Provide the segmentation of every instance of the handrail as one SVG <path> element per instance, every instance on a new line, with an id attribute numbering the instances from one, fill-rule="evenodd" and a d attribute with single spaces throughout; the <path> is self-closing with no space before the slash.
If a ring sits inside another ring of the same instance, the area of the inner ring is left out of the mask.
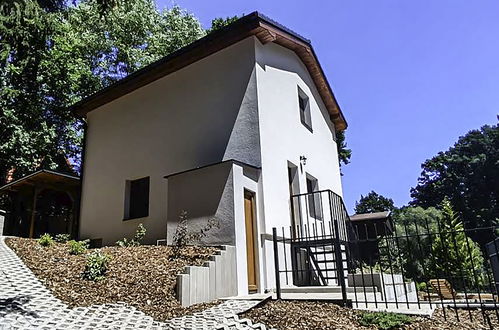
<path id="1" fill-rule="evenodd" d="M 297 197 L 304 196 L 317 193 L 329 192 L 334 194 L 341 198 L 342 197 L 330 189 L 323 189 L 325 190 L 320 190 L 312 192 L 309 192 L 297 194 L 291 195 L 291 197 Z"/>

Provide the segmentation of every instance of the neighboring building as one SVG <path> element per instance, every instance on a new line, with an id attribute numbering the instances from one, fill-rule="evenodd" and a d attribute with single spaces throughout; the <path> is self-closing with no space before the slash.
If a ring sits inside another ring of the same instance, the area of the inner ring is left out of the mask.
<path id="1" fill-rule="evenodd" d="M 375 265 L 379 260 L 379 250 L 380 252 L 379 242 L 382 237 L 391 236 L 394 232 L 394 226 L 390 211 L 384 211 L 380 212 L 367 213 L 359 214 L 355 214 L 349 217 L 356 238 L 359 240 L 357 244 L 357 249 L 351 253 L 357 254 L 357 257 L 365 263 L 369 265 Z"/>
<path id="2" fill-rule="evenodd" d="M 268 238 L 274 227 L 291 226 L 290 194 L 328 189 L 341 196 L 342 190 L 335 134 L 345 129 L 347 125 L 309 41 L 258 13 L 252 13 L 150 65 L 73 106 L 73 112 L 87 121 L 82 181 L 80 238 L 101 239 L 103 244 L 112 244 L 119 239 L 132 236 L 139 223 L 143 223 L 147 230 L 146 240 L 150 243 L 166 238 L 171 242 L 181 211 L 185 210 L 191 220 L 191 229 L 202 227 L 209 218 L 216 218 L 222 225 L 208 232 L 202 243 L 215 245 L 227 244 L 236 246 L 238 281 L 238 293 L 261 292 L 274 286 L 272 243 Z"/>
<path id="3" fill-rule="evenodd" d="M 8 204 L 4 216 L 3 227 L 0 219 L 0 234 L 33 238 L 37 238 L 46 233 L 53 235 L 62 234 L 70 234 L 72 238 L 78 236 L 78 220 L 80 184 L 80 178 L 71 174 L 42 169 L 15 180 L 12 176 L 8 183 L 0 188 L 0 195 L 7 196 Z M 0 211 L 0 218 L 2 217 L 2 211 Z"/>

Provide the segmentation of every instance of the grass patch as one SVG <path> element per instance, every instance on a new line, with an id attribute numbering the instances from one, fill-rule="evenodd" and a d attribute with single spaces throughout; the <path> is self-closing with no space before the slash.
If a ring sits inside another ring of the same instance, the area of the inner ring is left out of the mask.
<path id="1" fill-rule="evenodd" d="M 361 314 L 360 318 L 359 323 L 365 326 L 373 325 L 380 329 L 396 329 L 400 327 L 413 321 L 411 317 L 403 314 L 399 314 L 383 312 L 366 312 Z"/>

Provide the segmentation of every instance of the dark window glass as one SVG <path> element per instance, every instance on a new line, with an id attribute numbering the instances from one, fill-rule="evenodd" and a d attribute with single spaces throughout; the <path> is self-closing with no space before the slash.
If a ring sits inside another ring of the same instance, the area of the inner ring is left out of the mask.
<path id="1" fill-rule="evenodd" d="M 298 95 L 300 114 L 300 119 L 303 125 L 309 129 L 311 132 L 312 130 L 312 126 L 310 108 L 309 99 L 307 95 L 299 88 L 298 89 Z"/>
<path id="2" fill-rule="evenodd" d="M 307 186 L 308 200 L 308 205 L 309 215 L 315 219 L 322 220 L 322 214 L 321 193 L 317 191 L 319 191 L 318 180 L 314 178 L 307 175 L 306 182 Z"/>
<path id="3" fill-rule="evenodd" d="M 127 181 L 127 189 L 125 205 L 125 219 L 131 219 L 138 218 L 147 217 L 149 212 L 149 194 L 150 178 L 146 177 L 140 179 Z"/>

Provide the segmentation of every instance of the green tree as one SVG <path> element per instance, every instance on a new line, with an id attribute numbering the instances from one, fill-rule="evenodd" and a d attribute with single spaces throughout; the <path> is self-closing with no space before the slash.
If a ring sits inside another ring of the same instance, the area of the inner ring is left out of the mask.
<path id="1" fill-rule="evenodd" d="M 352 153 L 351 149 L 347 148 L 345 132 L 346 131 L 336 132 L 336 140 L 338 155 L 340 166 L 349 164 Z"/>
<path id="2" fill-rule="evenodd" d="M 390 251 L 381 251 L 385 253 L 400 254 L 405 257 L 401 260 L 403 269 L 405 277 L 420 281 L 425 281 L 430 274 L 428 274 L 429 264 L 431 249 L 432 235 L 438 231 L 438 223 L 442 221 L 443 217 L 442 212 L 438 209 L 432 207 L 425 209 L 421 207 L 406 207 L 394 210 L 392 214 L 392 219 L 395 226 L 395 235 L 399 237 L 397 242 L 393 242 Z M 383 237 L 379 239 L 383 242 Z"/>
<path id="3" fill-rule="evenodd" d="M 422 171 L 416 187 L 411 189 L 411 195 L 413 199 L 410 204 L 423 207 L 438 206 L 446 197 L 450 200 L 455 210 L 461 217 L 466 227 L 488 226 L 493 222 L 498 223 L 495 219 L 499 218 L 499 129 L 498 125 L 490 126 L 486 125 L 477 130 L 473 130 L 458 139 L 454 146 L 444 152 L 440 152 L 434 157 L 426 161 L 421 165 Z M 482 244 L 490 241 L 492 237 L 473 237 Z"/>
<path id="4" fill-rule="evenodd" d="M 0 124 L 2 128 L 0 132 L 0 184 L 4 182 L 6 171 L 15 166 L 20 173 L 38 165 L 43 158 L 56 158 L 57 150 L 53 145 L 52 141 L 58 138 L 57 127 L 61 123 L 55 120 L 53 112 L 48 106 L 51 96 L 46 94 L 46 87 L 44 83 L 47 73 L 42 70 L 43 62 L 50 52 L 50 36 L 56 31 L 58 8 L 46 3 L 44 8 L 35 1 L 14 1 L 1 3 L 0 12 L 0 110 Z"/>
<path id="5" fill-rule="evenodd" d="M 385 196 L 380 195 L 373 191 L 371 191 L 365 196 L 361 195 L 360 199 L 355 205 L 355 211 L 357 214 L 364 213 L 369 213 L 387 211 L 393 211 L 395 207 L 394 208 L 394 203 L 392 199 L 384 197 Z"/>
<path id="6" fill-rule="evenodd" d="M 207 30 L 207 33 L 210 33 L 220 29 L 238 20 L 240 17 L 236 15 L 231 17 L 221 18 L 221 17 L 213 19 L 211 23 L 211 27 Z M 241 15 L 244 16 L 244 15 L 245 14 Z"/>
<path id="7" fill-rule="evenodd" d="M 475 286 L 483 284 L 484 279 L 483 274 L 484 259 L 481 251 L 479 245 L 466 235 L 463 224 L 459 219 L 458 214 L 454 211 L 450 202 L 446 198 L 442 203 L 442 209 L 443 219 L 439 226 L 439 235 L 436 235 L 431 246 L 430 270 L 435 278 L 446 278 L 454 282 L 457 278 L 457 285 L 464 276 L 467 283 L 471 283 Z"/>
<path id="8" fill-rule="evenodd" d="M 1 3 L 0 9 L 0 127 L 0 185 L 4 183 L 7 171 L 14 167 L 17 178 L 43 165 L 55 170 L 63 165 L 60 160 L 71 159 L 77 164 L 79 160 L 82 131 L 82 123 L 74 118 L 67 110 L 68 106 L 146 65 L 205 35 L 204 31 L 195 17 L 177 7 L 159 12 L 152 0 L 138 0 L 114 1 L 111 10 L 102 17 L 102 5 L 106 0 L 89 0 L 79 1 L 74 5 L 67 1 L 19 0 Z"/>

